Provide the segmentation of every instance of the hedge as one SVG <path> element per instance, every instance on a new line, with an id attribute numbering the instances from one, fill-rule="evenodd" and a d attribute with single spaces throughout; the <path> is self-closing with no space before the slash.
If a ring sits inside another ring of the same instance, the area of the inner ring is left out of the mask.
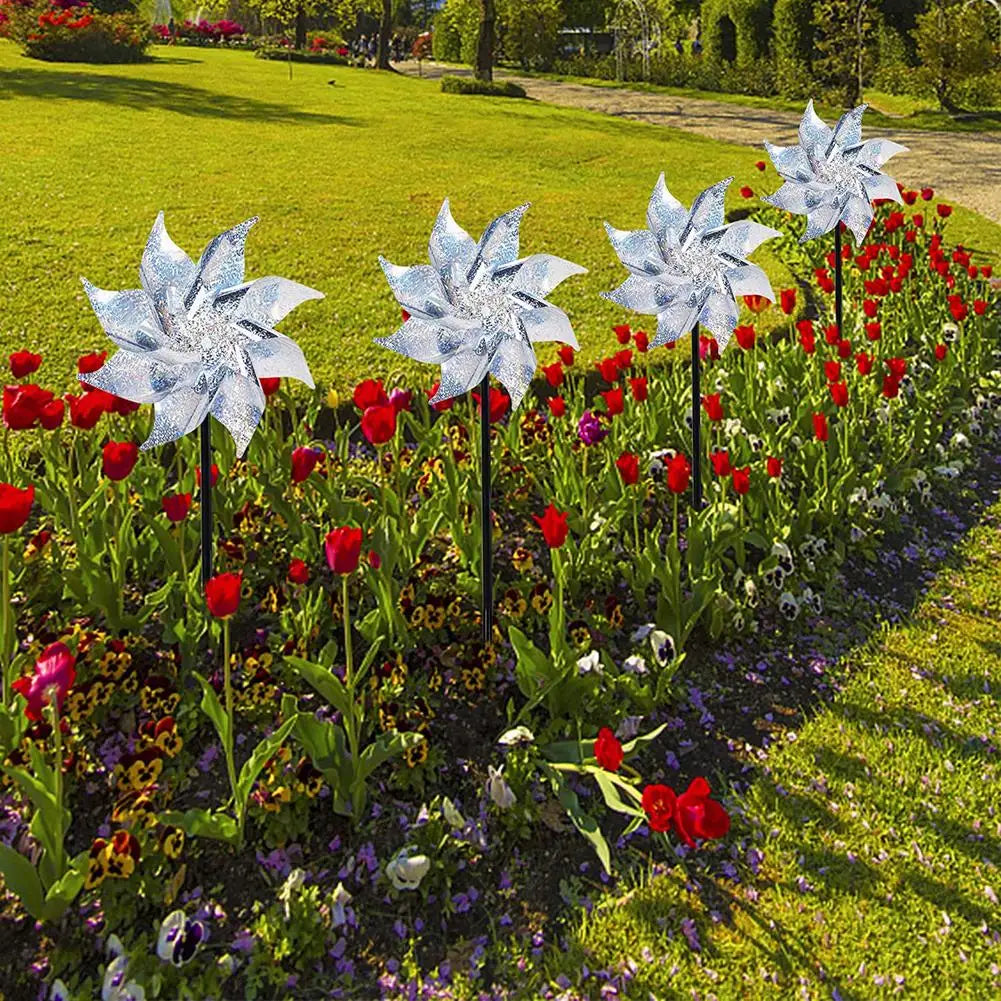
<path id="1" fill-rule="evenodd" d="M 456 94 L 469 94 L 515 98 L 523 98 L 527 97 L 525 90 L 521 87 L 509 81 L 497 82 L 485 82 L 474 79 L 449 75 L 442 76 L 441 88 L 442 92 Z"/>
<path id="2" fill-rule="evenodd" d="M 702 35 L 705 54 L 713 61 L 726 61 L 723 20 L 728 17 L 735 27 L 736 43 L 735 61 L 739 64 L 754 62 L 768 55 L 772 18 L 772 0 L 706 0 L 701 7 Z"/>

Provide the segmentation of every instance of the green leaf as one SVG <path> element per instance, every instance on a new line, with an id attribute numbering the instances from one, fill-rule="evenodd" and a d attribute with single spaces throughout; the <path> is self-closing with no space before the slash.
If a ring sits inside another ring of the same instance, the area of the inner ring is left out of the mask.
<path id="1" fill-rule="evenodd" d="M 364 782 L 373 771 L 385 762 L 404 753 L 408 749 L 421 743 L 425 738 L 421 734 L 414 732 L 395 732 L 382 734 L 362 751 L 358 768 L 354 780 Z"/>
<path id="2" fill-rule="evenodd" d="M 214 724 L 222 742 L 224 748 L 230 746 L 231 734 L 229 719 L 210 683 L 198 672 L 192 671 L 193 675 L 202 687 L 203 695 L 200 707 Z"/>
<path id="3" fill-rule="evenodd" d="M 561 778 L 557 778 L 558 795 L 561 803 L 564 807 L 577 830 L 592 844 L 606 872 L 611 875 L 611 867 L 610 850 L 594 818 L 582 811 L 577 796 Z"/>
<path id="4" fill-rule="evenodd" d="M 354 716 L 356 709 L 354 702 L 342 681 L 330 669 L 298 657 L 291 656 L 284 658 L 327 702 L 337 708 L 345 718 Z"/>
<path id="5" fill-rule="evenodd" d="M 649 732 L 623 744 L 622 749 L 625 756 L 631 753 L 639 746 L 651 742 L 667 727 L 666 723 L 657 727 L 653 730 Z"/>
<path id="6" fill-rule="evenodd" d="M 610 773 L 602 769 L 595 769 L 593 775 L 603 795 L 606 804 L 613 811 L 634 817 L 639 816 L 644 816 L 643 811 L 632 805 L 625 802 L 620 794 L 621 782 L 614 779 Z M 626 784 L 629 791 L 635 795 L 635 790 Z"/>
<path id="7" fill-rule="evenodd" d="M 83 852 L 74 859 L 72 867 L 65 872 L 62 877 L 51 886 L 46 894 L 43 910 L 44 920 L 58 920 L 76 897 L 84 885 L 89 857 L 89 853 Z"/>
<path id="8" fill-rule="evenodd" d="M 537 696 L 545 685 L 554 679 L 556 672 L 547 657 L 517 627 L 511 626 L 509 630 L 509 639 L 517 655 L 516 678 L 520 690 L 525 697 L 531 699 Z"/>
<path id="9" fill-rule="evenodd" d="M 594 740 L 586 740 L 579 742 L 575 740 L 569 740 L 551 743 L 541 748 L 541 753 L 550 761 L 556 763 L 565 763 L 580 764 L 582 760 L 580 752 L 582 746 L 585 756 L 592 756 Z"/>
<path id="10" fill-rule="evenodd" d="M 241 769 L 237 781 L 237 795 L 239 807 L 241 811 L 246 803 L 253 785 L 268 759 L 272 757 L 284 741 L 298 720 L 298 714 L 283 723 L 277 730 L 259 743 Z"/>
<path id="11" fill-rule="evenodd" d="M 158 816 L 162 823 L 181 827 L 189 837 L 207 837 L 236 844 L 239 836 L 237 822 L 226 813 L 214 813 L 204 809 L 190 809 L 182 813 L 178 811 L 166 811 Z"/>
<path id="12" fill-rule="evenodd" d="M 3 875 L 7 888 L 16 894 L 29 914 L 37 920 L 43 920 L 43 904 L 42 887 L 37 871 L 28 859 L 9 846 L 0 842 L 0 871 Z"/>

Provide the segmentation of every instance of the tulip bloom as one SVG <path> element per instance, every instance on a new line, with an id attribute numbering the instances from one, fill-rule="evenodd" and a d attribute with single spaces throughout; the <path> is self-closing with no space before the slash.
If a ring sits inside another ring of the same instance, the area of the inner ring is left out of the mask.
<path id="1" fill-rule="evenodd" d="M 749 199 L 754 197 L 754 193 L 753 189 L 745 185 L 740 188 L 740 194 L 742 198 Z"/>
<path id="2" fill-rule="evenodd" d="M 86 374 L 94 372 L 101 368 L 104 364 L 107 356 L 107 351 L 104 351 L 85 355 L 78 358 L 77 366 L 79 374 Z"/>
<path id="3" fill-rule="evenodd" d="M 25 714 L 28 719 L 36 722 L 41 720 L 44 706 L 51 704 L 51 695 L 55 695 L 57 713 L 61 709 L 65 698 L 76 677 L 74 656 L 63 643 L 57 642 L 47 646 L 35 664 L 33 673 L 18 679 L 11 685 L 12 690 L 22 695 L 26 700 Z M 59 760 L 57 768 L 63 764 Z"/>
<path id="4" fill-rule="evenodd" d="M 623 324 L 613 327 L 613 330 L 619 343 L 624 345 L 629 342 L 631 335 L 631 326 Z"/>
<path id="5" fill-rule="evenodd" d="M 601 727 L 594 743 L 594 755 L 600 767 L 608 771 L 617 772 L 622 764 L 624 754 L 622 746 L 609 727 Z"/>
<path id="6" fill-rule="evenodd" d="M 362 542 L 362 528 L 348 527 L 339 527 L 328 532 L 325 538 L 325 551 L 329 569 L 335 573 L 345 575 L 353 573 L 357 568 L 359 562 Z"/>
<path id="7" fill-rule="evenodd" d="M 614 390 L 604 391 L 601 394 L 605 401 L 607 409 L 607 413 L 609 417 L 617 416 L 623 413 L 623 391 L 620 387 Z"/>
<path id="8" fill-rule="evenodd" d="M 559 387 L 563 383 L 564 377 L 564 372 L 563 367 L 558 361 L 551 365 L 542 367 L 542 371 L 550 387 L 555 388 Z"/>
<path id="9" fill-rule="evenodd" d="M 743 295 L 743 300 L 748 309 L 754 313 L 759 313 L 768 307 L 769 301 L 766 297 L 759 295 Z"/>
<path id="10" fill-rule="evenodd" d="M 750 485 L 750 466 L 744 466 L 746 467 L 733 469 L 732 476 L 733 488 L 736 494 L 740 495 L 744 495 L 748 493 Z"/>
<path id="11" fill-rule="evenodd" d="M 694 778 L 686 791 L 677 796 L 674 805 L 673 816 L 675 829 L 684 842 L 690 847 L 695 847 L 695 839 L 716 839 L 724 837 L 730 829 L 730 819 L 722 805 L 710 798 L 711 791 L 708 783 L 703 777 Z"/>
<path id="12" fill-rule="evenodd" d="M 609 383 L 614 383 L 618 381 L 619 375 L 619 366 L 614 358 L 605 358 L 595 364 L 603 380 Z"/>
<path id="13" fill-rule="evenodd" d="M 648 382 L 646 377 L 629 378 L 630 389 L 633 397 L 636 402 L 645 402 L 648 397 Z"/>
<path id="14" fill-rule="evenodd" d="M 558 511 L 551 502 L 545 510 L 542 516 L 533 515 L 533 519 L 537 522 L 542 532 L 545 541 L 550 550 L 560 548 L 565 542 L 568 534 L 567 513 Z"/>
<path id="15" fill-rule="evenodd" d="M 381 405 L 370 406 L 364 411 L 361 421 L 362 432 L 370 443 L 377 446 L 384 444 L 393 438 L 396 432 L 397 418 L 397 413 L 394 407 L 388 403 Z"/>
<path id="16" fill-rule="evenodd" d="M 227 619 L 237 612 L 240 600 L 242 583 L 242 572 L 229 572 L 214 576 L 205 583 L 205 592 L 208 609 L 215 618 Z"/>
<path id="17" fill-rule="evenodd" d="M 719 477 L 729 476 L 732 471 L 728 451 L 724 449 L 713 453 L 709 457 L 715 474 Z"/>
<path id="18" fill-rule="evenodd" d="M 356 407 L 363 412 L 372 406 L 385 406 L 389 404 L 389 398 L 384 389 L 382 381 L 369 379 L 357 384 L 353 394 L 353 400 Z"/>
<path id="19" fill-rule="evenodd" d="M 301 585 L 307 583 L 309 578 L 309 570 L 307 565 L 302 559 L 296 558 L 292 558 L 287 574 L 288 580 L 293 583 Z"/>
<path id="20" fill-rule="evenodd" d="M 735 327 L 734 334 L 739 345 L 744 350 L 749 350 L 754 347 L 756 340 L 756 335 L 755 328 L 750 325 L 740 325 Z"/>
<path id="21" fill-rule="evenodd" d="M 0 483 L 0 535 L 9 535 L 23 527 L 28 518 L 34 499 L 34 486 L 30 485 L 23 490 L 6 483 Z"/>
<path id="22" fill-rule="evenodd" d="M 34 426 L 39 417 L 41 410 L 54 399 L 52 393 L 34 384 L 24 384 L 15 386 L 5 386 L 3 390 L 3 423 L 9 430 L 27 430 Z"/>
<path id="23" fill-rule="evenodd" d="M 899 394 L 899 381 L 891 375 L 884 377 L 882 391 L 882 395 L 888 399 L 895 399 Z"/>
<path id="24" fill-rule="evenodd" d="M 557 349 L 557 353 L 564 366 L 569 367 L 574 364 L 575 354 L 573 347 L 569 345 L 562 345 Z"/>
<path id="25" fill-rule="evenodd" d="M 131 442 L 118 442 L 110 441 L 104 445 L 102 471 L 111 481 L 120 481 L 126 479 L 132 471 L 138 459 L 138 446 Z"/>
<path id="26" fill-rule="evenodd" d="M 885 359 L 885 363 L 892 377 L 898 381 L 902 379 L 906 373 L 907 364 L 906 359 L 898 357 Z"/>
<path id="27" fill-rule="evenodd" d="M 550 412 L 553 417 L 561 417 L 565 415 L 566 411 L 566 406 L 564 398 L 559 396 L 551 397 L 547 402 Z"/>
<path id="28" fill-rule="evenodd" d="M 9 357 L 9 362 L 12 375 L 18 379 L 22 378 L 37 371 L 42 362 L 42 355 L 38 354 L 34 354 L 29 351 L 23 350 L 18 352 L 12 353 Z"/>
<path id="29" fill-rule="evenodd" d="M 219 475 L 219 470 L 217 465 L 213 463 L 210 467 L 210 486 L 215 488 Z M 201 470 L 200 465 L 195 467 L 195 473 L 196 483 L 199 488 L 201 487 Z"/>
<path id="30" fill-rule="evenodd" d="M 676 494 L 682 494 L 688 489 L 691 471 L 691 467 L 686 457 L 678 452 L 667 465 L 667 483 L 670 490 Z"/>
<path id="31" fill-rule="evenodd" d="M 839 361 L 828 360 L 824 362 L 824 369 L 826 378 L 830 382 L 836 382 L 840 380 L 841 376 L 841 366 Z"/>
<path id="32" fill-rule="evenodd" d="M 828 387 L 833 401 L 839 408 L 847 406 L 849 401 L 849 397 L 847 383 L 843 381 L 829 383 Z"/>
<path id="33" fill-rule="evenodd" d="M 616 466 L 625 485 L 632 485 L 638 482 L 639 476 L 639 460 L 637 456 L 628 452 L 624 452 L 616 461 Z"/>
<path id="34" fill-rule="evenodd" d="M 297 483 L 304 482 L 314 470 L 320 458 L 322 453 L 317 450 L 307 447 L 299 447 L 293 450 L 291 457 L 292 473 L 292 482 Z"/>
<path id="35" fill-rule="evenodd" d="M 828 425 L 826 415 L 822 413 L 814 413 L 812 418 L 814 433 L 816 440 L 823 442 L 828 441 Z"/>
<path id="36" fill-rule="evenodd" d="M 768 457 L 766 463 L 767 473 L 770 478 L 779 478 L 782 473 L 782 458 Z"/>
<path id="37" fill-rule="evenodd" d="M 46 430 L 54 430 L 60 427 L 64 418 L 65 412 L 65 402 L 57 397 L 40 409 L 38 416 L 39 424 Z"/>
<path id="38" fill-rule="evenodd" d="M 79 396 L 69 395 L 65 397 L 69 407 L 71 424 L 78 429 L 85 430 L 93 429 L 102 414 L 107 412 L 111 395 L 96 389 L 90 390 Z"/>
<path id="39" fill-rule="evenodd" d="M 489 420 L 491 424 L 500 421 L 509 409 L 511 400 L 507 393 L 491 386 L 489 392 Z M 477 412 L 481 412 L 481 399 L 479 393 L 473 391 L 472 396 L 477 406 Z"/>
<path id="40" fill-rule="evenodd" d="M 673 789 L 669 786 L 660 784 L 645 786 L 642 795 L 642 807 L 646 815 L 651 831 L 662 833 L 669 830 L 674 817 L 676 802 L 676 796 Z"/>
<path id="41" fill-rule="evenodd" d="M 261 388 L 266 398 L 277 392 L 280 387 L 280 378 L 274 377 L 270 378 L 266 377 L 260 379 Z"/>
<path id="42" fill-rule="evenodd" d="M 855 355 L 856 366 L 859 373 L 864 376 L 870 374 L 873 366 L 874 356 L 861 352 Z"/>
<path id="43" fill-rule="evenodd" d="M 449 410 L 452 408 L 454 401 L 451 397 L 450 399 L 440 401 L 430 404 L 431 408 L 437 412 L 441 412 Z M 426 392 L 429 400 L 437 394 L 440 384 L 441 383 L 437 382 Z"/>
<path id="44" fill-rule="evenodd" d="M 709 419 L 714 422 L 722 420 L 724 416 L 724 411 L 721 402 L 720 394 L 709 394 L 702 397 L 702 405 Z"/>
<path id="45" fill-rule="evenodd" d="M 947 345 L 944 343 L 938 343 L 934 349 L 934 353 L 936 360 L 940 361 L 944 360 L 947 354 Z"/>
<path id="46" fill-rule="evenodd" d="M 785 289 L 780 292 L 780 306 L 783 312 L 787 315 L 791 315 L 794 311 L 796 307 L 796 289 Z"/>
<path id="47" fill-rule="evenodd" d="M 634 335 L 634 343 L 638 352 L 643 353 L 647 352 L 649 345 L 649 338 L 645 331 L 639 330 Z"/>
<path id="48" fill-rule="evenodd" d="M 163 511 L 172 523 L 178 523 L 184 521 L 189 513 L 192 501 L 192 493 L 179 493 L 174 495 L 162 497 L 161 503 Z"/>

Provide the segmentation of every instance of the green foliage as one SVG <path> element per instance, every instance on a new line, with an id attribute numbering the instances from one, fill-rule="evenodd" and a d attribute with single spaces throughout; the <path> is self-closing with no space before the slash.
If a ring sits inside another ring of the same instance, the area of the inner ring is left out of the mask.
<path id="1" fill-rule="evenodd" d="M 526 98 L 526 93 L 523 88 L 509 81 L 498 81 L 488 82 L 451 75 L 444 75 L 441 80 L 441 89 L 443 93 L 464 94 L 516 98 Z"/>
<path id="2" fill-rule="evenodd" d="M 702 6 L 702 35 L 705 55 L 714 61 L 730 61 L 727 46 L 728 23 L 732 23 L 735 33 L 735 61 L 740 64 L 746 64 L 762 58 L 768 54 L 772 15 L 770 0 L 705 0 Z"/>
<path id="3" fill-rule="evenodd" d="M 859 29 L 858 20 L 859 0 L 819 0 L 814 7 L 814 40 L 816 55 L 813 64 L 814 74 L 830 102 L 848 107 L 857 105 L 859 100 L 858 61 L 859 57 Z M 861 29 L 863 52 L 869 48 L 875 22 L 871 8 L 866 6 L 862 8 Z"/>
<path id="4" fill-rule="evenodd" d="M 996 54 L 987 30 L 983 9 L 970 7 L 956 3 L 938 2 L 926 13 L 918 17 L 914 37 L 920 62 L 919 75 L 931 89 L 943 110 L 956 110 L 959 90 L 972 79 L 987 73 L 996 62 Z"/>
<path id="5" fill-rule="evenodd" d="M 435 19 L 433 37 L 433 53 L 435 60 L 446 62 L 461 62 L 471 65 L 475 62 L 475 57 L 480 9 L 479 0 L 447 0 Z"/>
<path id="6" fill-rule="evenodd" d="M 288 46 L 276 45 L 257 45 L 255 49 L 255 57 L 267 60 L 290 60 L 294 62 L 308 63 L 320 65 L 329 65 L 346 66 L 351 64 L 350 58 L 341 56 L 336 51 L 321 51 L 315 52 L 308 49 L 300 50 L 290 50 Z"/>
<path id="7" fill-rule="evenodd" d="M 120 63 L 138 62 L 146 58 L 146 50 L 152 39 L 149 23 L 132 12 L 106 13 L 79 8 L 71 8 L 65 11 L 50 7 L 49 3 L 37 0 L 28 7 L 10 3 L 6 8 L 10 16 L 9 36 L 21 44 L 26 55 L 32 58 L 56 62 Z"/>
<path id="8" fill-rule="evenodd" d="M 774 11 L 772 48 L 775 62 L 776 87 L 779 93 L 790 98 L 808 98 L 812 83 L 813 37 L 813 0 L 777 0 Z"/>
<path id="9" fill-rule="evenodd" d="M 559 44 L 558 32 L 563 22 L 564 15 L 561 0 L 497 0 L 498 47 L 504 59 L 519 63 L 524 69 L 547 69 L 551 66 Z"/>

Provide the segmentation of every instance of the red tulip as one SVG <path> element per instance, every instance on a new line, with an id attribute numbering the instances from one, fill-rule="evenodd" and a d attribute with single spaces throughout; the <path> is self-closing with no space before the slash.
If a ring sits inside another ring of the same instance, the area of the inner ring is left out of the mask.
<path id="1" fill-rule="evenodd" d="M 637 377 L 628 379 L 633 399 L 637 402 L 645 402 L 648 397 L 648 382 L 646 377 Z"/>
<path id="2" fill-rule="evenodd" d="M 624 372 L 630 368 L 632 364 L 633 354 L 630 349 L 623 349 L 615 354 L 614 359 L 616 365 L 620 372 Z"/>
<path id="3" fill-rule="evenodd" d="M 547 400 L 549 409 L 553 417 L 561 417 L 565 415 L 566 411 L 566 406 L 564 398 L 559 396 L 551 397 L 548 401 Z"/>
<path id="4" fill-rule="evenodd" d="M 624 452 L 616 461 L 616 465 L 624 484 L 629 485 L 637 483 L 639 476 L 639 460 L 637 456 L 628 452 Z"/>
<path id="5" fill-rule="evenodd" d="M 555 388 L 559 387 L 563 383 L 564 375 L 564 371 L 562 366 L 558 361 L 551 365 L 542 367 L 542 371 L 550 387 Z"/>
<path id="6" fill-rule="evenodd" d="M 952 212 L 952 207 L 947 204 L 941 203 L 936 206 L 936 210 L 939 217 L 943 219 L 948 218 Z"/>
<path id="7" fill-rule="evenodd" d="M 831 382 L 828 387 L 833 401 L 838 408 L 847 406 L 849 401 L 849 395 L 846 381 Z"/>
<path id="8" fill-rule="evenodd" d="M 57 709 L 61 710 L 65 698 L 76 677 L 75 666 L 75 658 L 65 644 L 57 642 L 46 647 L 34 665 L 34 672 L 13 682 L 11 688 L 23 696 L 27 702 L 25 714 L 29 720 L 38 721 L 42 719 L 42 710 L 44 706 L 50 704 L 52 695 L 55 694 Z"/>
<path id="9" fill-rule="evenodd" d="M 815 437 L 817 441 L 826 442 L 828 439 L 828 427 L 826 415 L 822 413 L 814 413 L 812 418 Z"/>
<path id="10" fill-rule="evenodd" d="M 551 502 L 545 510 L 543 516 L 533 515 L 533 519 L 537 522 L 542 532 L 545 542 L 550 549 L 556 549 L 562 546 L 565 542 L 568 534 L 567 513 L 558 511 Z"/>
<path id="11" fill-rule="evenodd" d="M 873 366 L 874 356 L 860 351 L 855 357 L 858 373 L 864 376 L 870 374 Z"/>
<path id="12" fill-rule="evenodd" d="M 765 171 L 766 165 L 765 161 L 760 160 L 755 162 L 755 167 L 760 171 Z"/>
<path id="13" fill-rule="evenodd" d="M 740 188 L 740 194 L 743 198 L 748 199 L 752 198 L 754 195 L 753 189 L 745 185 Z"/>
<path id="14" fill-rule="evenodd" d="M 976 315 L 984 315 L 988 305 L 986 301 L 981 299 L 976 299 L 974 302 L 974 311 Z"/>
<path id="15" fill-rule="evenodd" d="M 219 470 L 217 465 L 213 463 L 210 467 L 210 486 L 215 488 L 219 475 Z M 201 487 L 201 468 L 200 465 L 195 467 L 195 473 L 196 483 L 199 488 Z"/>
<path id="16" fill-rule="evenodd" d="M 328 566 L 336 574 L 350 574 L 356 570 L 359 562 L 362 542 L 362 528 L 346 527 L 339 527 L 328 532 L 325 538 L 325 549 Z"/>
<path id="17" fill-rule="evenodd" d="M 206 582 L 205 587 L 206 600 L 209 611 L 214 617 L 224 619 L 234 615 L 239 606 L 242 583 L 242 572 L 229 572 L 214 576 Z"/>
<path id="18" fill-rule="evenodd" d="M 644 331 L 640 330 L 634 334 L 634 343 L 638 352 L 643 353 L 647 352 L 649 345 L 649 340 L 648 336 Z"/>
<path id="19" fill-rule="evenodd" d="M 612 417 L 623 413 L 623 390 L 620 388 L 608 391 L 603 391 L 601 394 L 605 400 L 608 416 Z"/>
<path id="20" fill-rule="evenodd" d="M 780 305 L 783 312 L 787 315 L 791 315 L 794 311 L 796 307 L 796 289 L 785 289 L 780 292 Z"/>
<path id="21" fill-rule="evenodd" d="M 263 392 L 266 398 L 277 392 L 280 387 L 280 378 L 274 377 L 266 377 L 259 380 Z"/>
<path id="22" fill-rule="evenodd" d="M 731 472 L 731 466 L 728 451 L 724 449 L 710 454 L 711 464 L 715 473 L 719 477 L 729 476 Z"/>
<path id="23" fill-rule="evenodd" d="M 574 364 L 575 353 L 573 347 L 569 345 L 562 345 L 557 349 L 557 353 L 561 361 L 567 368 Z"/>
<path id="24" fill-rule="evenodd" d="M 685 792 L 676 797 L 673 814 L 675 830 L 688 846 L 695 847 L 695 839 L 716 839 L 724 837 L 730 829 L 730 819 L 722 805 L 710 798 L 711 789 L 703 777 L 696 777 Z"/>
<path id="25" fill-rule="evenodd" d="M 107 356 L 107 351 L 103 351 L 84 355 L 78 358 L 77 366 L 79 374 L 86 374 L 95 372 L 103 366 Z"/>
<path id="26" fill-rule="evenodd" d="M 744 295 L 743 300 L 749 310 L 755 313 L 759 313 L 766 309 L 769 303 L 768 297 L 757 295 Z"/>
<path id="27" fill-rule="evenodd" d="M 702 397 L 702 405 L 708 417 L 712 421 L 718 421 L 723 419 L 724 413 L 720 398 L 720 394 L 709 394 Z"/>
<path id="28" fill-rule="evenodd" d="M 732 469 L 732 478 L 733 488 L 736 494 L 740 495 L 744 495 L 748 493 L 750 485 L 750 466 Z"/>
<path id="29" fill-rule="evenodd" d="M 41 410 L 53 400 L 52 391 L 44 390 L 34 384 L 22 384 L 13 386 L 4 386 L 2 412 L 4 425 L 11 430 L 25 430 L 33 427 L 40 416 Z"/>
<path id="30" fill-rule="evenodd" d="M 930 187 L 923 187 L 920 192 L 921 198 L 926 201 L 931 200 L 934 196 L 934 190 Z"/>
<path id="31" fill-rule="evenodd" d="M 907 364 L 906 359 L 899 357 L 885 359 L 885 363 L 891 375 L 897 380 L 901 380 L 906 373 Z"/>
<path id="32" fill-rule="evenodd" d="M 617 772 L 622 763 L 624 755 L 622 745 L 609 727 L 601 727 L 594 743 L 594 755 L 599 766 L 604 769 L 613 772 Z"/>
<path id="33" fill-rule="evenodd" d="M 162 509 L 170 521 L 174 523 L 178 523 L 185 520 L 190 510 L 192 499 L 192 493 L 178 493 L 178 494 L 162 497 L 161 501 Z"/>
<path id="34" fill-rule="evenodd" d="M 713 361 L 718 359 L 720 355 L 718 342 L 711 336 L 699 335 L 699 352 L 700 360 L 705 360 L 707 356 Z M 670 342 L 672 348 L 675 342 Z"/>
<path id="35" fill-rule="evenodd" d="M 397 416 L 395 408 L 388 402 L 384 405 L 369 406 L 362 415 L 361 424 L 362 431 L 369 442 L 374 445 L 382 445 L 392 439 L 396 432 Z"/>
<path id="36" fill-rule="evenodd" d="M 614 383 L 618 381 L 619 377 L 619 368 L 615 358 L 605 358 L 595 364 L 603 380 L 609 383 Z"/>
<path id="37" fill-rule="evenodd" d="M 899 394 L 899 382 L 892 376 L 885 376 L 883 382 L 882 395 L 888 399 L 896 398 Z"/>
<path id="38" fill-rule="evenodd" d="M 782 458 L 768 457 L 766 463 L 767 475 L 772 478 L 777 478 L 781 476 L 782 472 Z"/>
<path id="39" fill-rule="evenodd" d="M 292 583 L 300 585 L 307 583 L 309 578 L 309 570 L 307 565 L 302 559 L 296 558 L 292 558 L 287 574 L 287 579 Z"/>
<path id="40" fill-rule="evenodd" d="M 839 326 L 835 324 L 832 324 L 825 327 L 825 339 L 827 344 L 832 345 L 838 344 L 841 339 L 841 334 Z"/>
<path id="41" fill-rule="evenodd" d="M 865 299 L 863 302 L 863 311 L 865 315 L 871 319 L 877 315 L 878 309 L 878 302 L 871 299 Z"/>
<path id="42" fill-rule="evenodd" d="M 42 362 L 42 355 L 38 354 L 34 354 L 27 350 L 24 350 L 10 354 L 9 359 L 10 368 L 14 378 L 20 379 L 36 371 L 40 366 Z"/>
<path id="43" fill-rule="evenodd" d="M 438 412 L 446 411 L 451 409 L 454 402 L 454 397 L 434 403 L 430 404 L 432 409 Z M 429 400 L 436 395 L 439 389 L 440 383 L 437 381 L 427 393 Z"/>
<path id="44" fill-rule="evenodd" d="M 356 407 L 363 412 L 372 406 L 388 406 L 389 398 L 385 391 L 381 380 L 373 380 L 369 379 L 357 384 L 353 394 L 353 400 Z"/>
<path id="45" fill-rule="evenodd" d="M 755 328 L 750 325 L 739 325 L 734 329 L 734 334 L 739 345 L 743 350 L 750 350 L 755 346 L 756 336 Z"/>
<path id="46" fill-rule="evenodd" d="M 676 802 L 676 796 L 673 789 L 669 786 L 660 784 L 645 786 L 642 795 L 642 807 L 647 817 L 650 829 L 655 832 L 665 832 L 669 830 L 674 817 Z"/>
<path id="47" fill-rule="evenodd" d="M 0 483 L 0 535 L 7 535 L 19 530 L 27 521 L 34 498 L 34 486 L 30 485 L 23 490 L 6 483 Z"/>
<path id="48" fill-rule="evenodd" d="M 686 457 L 679 453 L 672 458 L 667 467 L 667 483 L 670 490 L 676 494 L 682 494 L 688 489 L 691 467 Z"/>
<path id="49" fill-rule="evenodd" d="M 813 330 L 812 324 L 809 320 L 803 321 L 798 324 L 800 344 L 807 355 L 812 355 L 815 350 L 815 336 Z"/>
<path id="50" fill-rule="evenodd" d="M 495 423 L 501 420 L 507 412 L 510 406 L 511 400 L 507 393 L 494 387 L 490 387 L 489 396 L 489 423 Z M 472 396 L 476 404 L 478 414 L 480 411 L 480 394 L 473 391 Z"/>
<path id="51" fill-rule="evenodd" d="M 292 475 L 291 473 L 292 482 L 297 483 L 304 482 L 311 474 L 315 468 L 322 454 L 319 450 L 307 447 L 299 447 L 293 450 L 291 457 Z"/>
<path id="52" fill-rule="evenodd" d="M 631 335 L 631 329 L 629 325 L 625 324 L 613 327 L 613 330 L 619 343 L 624 345 L 629 342 Z"/>
<path id="53" fill-rule="evenodd" d="M 849 359 L 852 355 L 852 346 L 850 341 L 846 340 L 839 340 L 837 347 L 837 351 L 840 359 Z"/>
<path id="54" fill-rule="evenodd" d="M 968 316 L 968 307 L 957 297 L 953 297 L 949 303 L 949 309 L 953 319 L 957 322 L 961 322 Z"/>
<path id="55" fill-rule="evenodd" d="M 934 352 L 936 360 L 940 361 L 944 360 L 947 354 L 947 345 L 943 343 L 939 343 L 934 347 Z"/>
<path id="56" fill-rule="evenodd" d="M 65 398 L 69 406 L 71 424 L 78 429 L 89 430 L 95 426 L 101 415 L 107 412 L 110 395 L 100 390 L 92 389 L 79 396 L 69 395 Z"/>
<path id="57" fill-rule="evenodd" d="M 135 466 L 138 456 L 138 446 L 131 442 L 118 442 L 110 441 L 103 446 L 103 474 L 113 481 L 121 481 L 128 477 Z"/>
<path id="58" fill-rule="evenodd" d="M 865 324 L 865 331 L 867 336 L 870 341 L 878 341 L 881 337 L 881 322 L 876 321 Z"/>
<path id="59" fill-rule="evenodd" d="M 824 362 L 824 369 L 826 378 L 830 382 L 837 382 L 841 377 L 841 364 L 837 361 L 830 360 Z"/>
<path id="60" fill-rule="evenodd" d="M 367 556 L 368 563 L 373 569 L 378 570 L 381 566 L 381 558 L 375 550 L 370 550 Z"/>

